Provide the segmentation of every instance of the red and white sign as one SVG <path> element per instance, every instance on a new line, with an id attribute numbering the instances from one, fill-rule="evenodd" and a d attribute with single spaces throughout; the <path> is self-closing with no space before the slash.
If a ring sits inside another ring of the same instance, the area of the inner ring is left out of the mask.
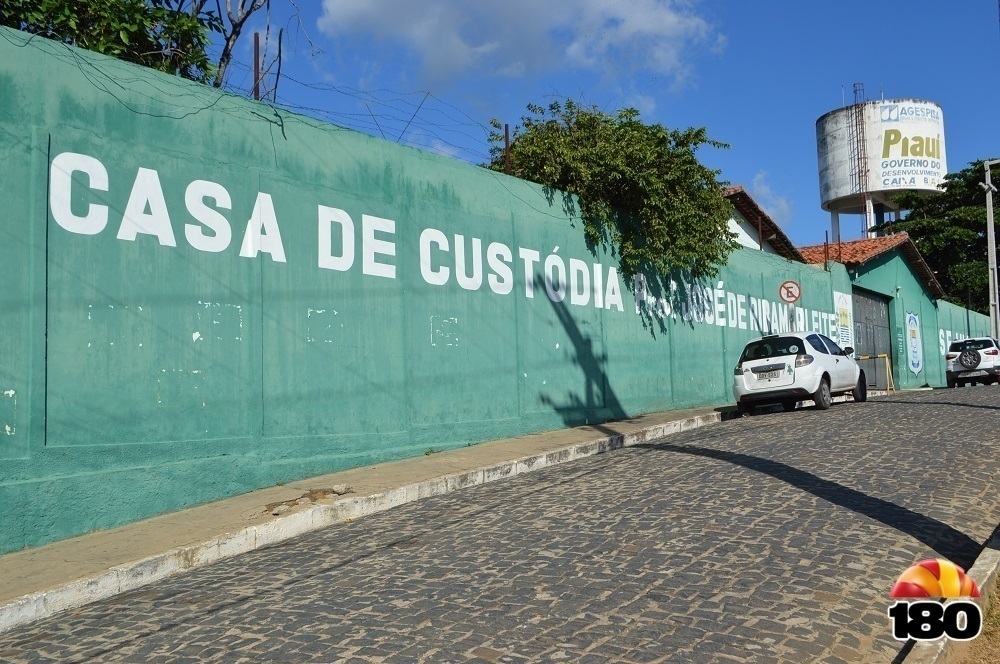
<path id="1" fill-rule="evenodd" d="M 796 281 L 786 281 L 780 285 L 779 292 L 780 298 L 787 303 L 794 303 L 800 299 L 801 295 L 801 287 Z"/>

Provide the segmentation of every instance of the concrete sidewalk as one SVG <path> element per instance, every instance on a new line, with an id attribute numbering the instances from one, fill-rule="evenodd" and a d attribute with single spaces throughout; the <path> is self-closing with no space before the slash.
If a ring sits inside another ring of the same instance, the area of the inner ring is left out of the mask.
<path id="1" fill-rule="evenodd" d="M 180 572 L 276 543 L 304 533 L 428 497 L 632 445 L 721 421 L 729 408 L 706 408 L 654 413 L 619 422 L 547 432 L 484 443 L 435 454 L 305 479 L 141 521 L 108 531 L 100 531 L 0 557 L 0 632 L 148 584 Z M 339 496 L 333 488 L 351 487 L 351 492 Z"/>

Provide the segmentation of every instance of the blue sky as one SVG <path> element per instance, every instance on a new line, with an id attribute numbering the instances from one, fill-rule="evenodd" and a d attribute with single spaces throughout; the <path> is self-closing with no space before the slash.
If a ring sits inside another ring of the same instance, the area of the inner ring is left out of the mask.
<path id="1" fill-rule="evenodd" d="M 805 1 L 739 2 L 731 0 L 507 0 L 504 4 L 461 0 L 299 0 L 303 27 L 316 49 L 291 19 L 289 0 L 272 0 L 270 53 L 276 28 L 286 26 L 282 75 L 277 92 L 277 104 L 375 135 L 402 142 L 476 164 L 487 160 L 486 126 L 491 117 L 516 125 L 526 105 L 571 97 L 610 111 L 629 106 L 639 109 L 643 120 L 673 127 L 707 126 L 710 136 L 733 146 L 728 150 L 705 149 L 700 157 L 733 184 L 742 184 L 798 245 L 821 243 L 830 217 L 820 209 L 814 122 L 821 115 L 853 101 L 853 83 L 862 82 L 868 99 L 907 97 L 931 100 L 944 108 L 948 170 L 959 170 L 975 159 L 1000 156 L 996 121 L 1000 90 L 991 66 L 1000 50 L 1000 17 L 994 0 L 820 3 Z M 247 33 L 228 81 L 233 89 L 248 88 L 253 38 Z M 844 238 L 860 235 L 859 219 L 842 219 Z M 249 28 L 264 30 L 262 15 Z"/>

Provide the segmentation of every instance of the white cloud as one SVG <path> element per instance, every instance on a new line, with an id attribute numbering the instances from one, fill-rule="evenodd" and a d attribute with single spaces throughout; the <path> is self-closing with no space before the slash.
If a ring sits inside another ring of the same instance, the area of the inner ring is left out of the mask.
<path id="1" fill-rule="evenodd" d="M 767 181 L 768 174 L 765 170 L 755 174 L 750 187 L 750 194 L 767 214 L 784 230 L 792 220 L 792 211 L 791 204 L 786 196 L 778 195 Z"/>
<path id="2" fill-rule="evenodd" d="M 337 41 L 367 36 L 417 55 L 424 77 L 432 81 L 451 80 L 472 72 L 512 77 L 569 67 L 604 73 L 628 74 L 642 69 L 682 80 L 689 74 L 691 56 L 697 50 L 715 52 L 724 47 L 726 38 L 695 12 L 693 0 L 508 0 L 504 4 L 451 0 L 364 0 L 324 0 L 319 28 Z"/>
<path id="3" fill-rule="evenodd" d="M 657 105 L 655 97 L 639 93 L 634 93 L 628 100 L 626 105 L 639 111 L 640 115 L 648 117 L 654 113 Z"/>
<path id="4" fill-rule="evenodd" d="M 459 159 L 463 156 L 461 150 L 455 146 L 447 144 L 440 140 L 433 139 L 428 147 L 428 149 L 440 155 L 455 159 Z"/>

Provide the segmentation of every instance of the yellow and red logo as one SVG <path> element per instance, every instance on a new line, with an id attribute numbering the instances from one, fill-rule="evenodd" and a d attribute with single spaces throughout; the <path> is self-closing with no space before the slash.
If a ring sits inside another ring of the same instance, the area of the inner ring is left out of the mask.
<path id="1" fill-rule="evenodd" d="M 978 585 L 965 572 L 962 568 L 944 559 L 927 559 L 919 562 L 910 567 L 901 574 L 890 592 L 890 598 L 897 599 L 920 598 L 957 598 L 961 597 L 980 598 Z"/>

